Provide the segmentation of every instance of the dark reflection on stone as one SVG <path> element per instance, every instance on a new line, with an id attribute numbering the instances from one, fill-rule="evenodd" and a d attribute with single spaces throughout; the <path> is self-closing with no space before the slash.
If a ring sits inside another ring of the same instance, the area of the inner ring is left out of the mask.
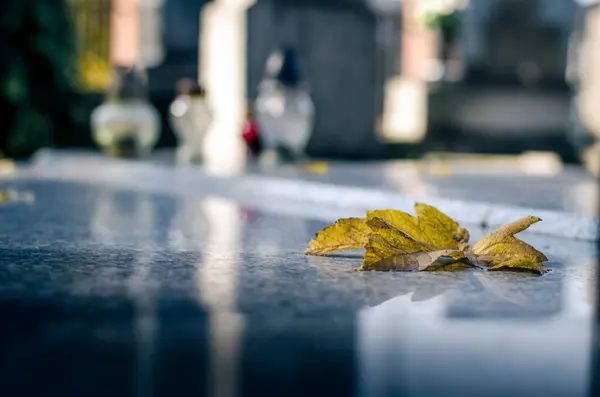
<path id="1" fill-rule="evenodd" d="M 132 331 L 133 311 L 132 305 L 126 301 L 114 300 L 98 302 L 98 300 L 69 298 L 68 300 L 59 299 L 27 300 L 1 300 L 0 305 L 0 316 L 2 323 L 0 330 L 0 387 L 2 396 L 25 396 L 36 395 L 59 396 L 132 396 L 137 388 L 135 382 L 137 369 L 135 336 Z"/>
<path id="2" fill-rule="evenodd" d="M 283 321 L 286 325 L 282 326 L 276 318 L 268 319 L 261 316 L 251 317 L 246 320 L 244 336 L 241 385 L 245 396 L 353 396 L 359 374 L 356 373 L 356 325 L 355 316 L 351 315 L 346 318 L 333 320 L 325 318 L 299 318 Z"/>
<path id="3" fill-rule="evenodd" d="M 424 302 L 447 293 L 448 306 L 446 310 L 448 316 L 458 318 L 517 317 L 544 317 L 560 312 L 561 306 L 563 277 L 560 265 L 555 263 L 556 269 L 542 277 L 537 275 L 508 272 L 486 272 L 474 269 L 454 272 L 394 272 L 382 273 L 376 272 L 354 273 L 347 270 L 360 266 L 362 258 L 360 254 L 336 254 L 325 257 L 315 256 L 306 256 L 308 263 L 317 269 L 318 273 L 332 283 L 343 283 L 354 296 L 362 299 L 370 306 L 376 306 L 395 297 L 412 293 L 410 300 L 414 302 Z"/>
<path id="4" fill-rule="evenodd" d="M 452 300 L 447 310 L 448 316 L 458 318 L 472 318 L 476 320 L 486 318 L 536 318 L 553 316 L 561 312 L 562 308 L 564 282 L 561 265 L 554 264 L 555 270 L 542 276 L 531 274 L 508 272 L 473 272 L 467 287 Z"/>
<path id="5" fill-rule="evenodd" d="M 203 396 L 209 393 L 210 362 L 209 358 L 211 349 L 209 327 L 210 315 L 197 306 L 196 302 L 183 301 L 179 302 L 165 302 L 157 307 L 156 314 L 156 328 L 155 339 L 150 347 L 152 352 L 149 358 L 152 370 L 146 382 L 152 385 L 152 394 L 159 396 L 192 395 Z"/>

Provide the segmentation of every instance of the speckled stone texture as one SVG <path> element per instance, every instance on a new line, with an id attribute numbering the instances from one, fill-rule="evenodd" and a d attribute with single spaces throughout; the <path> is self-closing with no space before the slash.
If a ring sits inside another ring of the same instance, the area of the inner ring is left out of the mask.
<path id="1" fill-rule="evenodd" d="M 35 202 L 5 202 L 0 208 L 0 395 L 97 396 L 145 395 L 284 396 L 586 396 L 590 380 L 596 268 L 594 244 L 523 233 L 523 238 L 548 254 L 553 272 L 543 276 L 473 271 L 446 273 L 354 273 L 361 257 L 354 253 L 332 257 L 308 257 L 301 254 L 310 238 L 325 225 L 324 221 L 346 211 L 335 204 L 266 198 L 268 191 L 251 195 L 249 186 L 241 185 L 242 191 L 193 170 L 162 169 L 136 163 L 107 162 L 101 170 L 93 160 L 78 167 L 62 169 L 59 164 L 42 171 L 28 171 L 0 181 L 0 187 L 34 192 Z M 485 231 L 474 229 L 472 239 L 478 239 Z"/>
<path id="2" fill-rule="evenodd" d="M 248 167 L 242 174 L 219 177 L 206 173 L 195 167 L 179 167 L 174 170 L 169 153 L 159 155 L 154 160 L 134 163 L 123 161 L 111 160 L 98 156 L 47 151 L 40 154 L 27 174 L 36 178 L 62 178 L 130 186 L 135 183 L 140 189 L 182 190 L 190 194 L 207 189 L 236 201 L 249 205 L 268 203 L 269 208 L 279 208 L 284 212 L 314 216 L 314 212 L 306 209 L 316 204 L 318 209 L 325 209 L 319 218 L 329 221 L 341 216 L 360 216 L 366 210 L 376 208 L 392 208 L 411 211 L 415 201 L 423 201 L 433 205 L 465 224 L 496 227 L 525 215 L 534 214 L 546 220 L 530 229 L 533 233 L 565 238 L 593 241 L 598 238 L 598 181 L 580 168 L 569 166 L 550 174 L 534 174 L 523 162 L 491 164 L 449 161 L 442 167 L 444 171 L 436 170 L 435 164 L 407 162 L 367 163 L 330 163 L 325 174 L 315 174 L 293 165 L 282 165 L 271 168 Z"/>

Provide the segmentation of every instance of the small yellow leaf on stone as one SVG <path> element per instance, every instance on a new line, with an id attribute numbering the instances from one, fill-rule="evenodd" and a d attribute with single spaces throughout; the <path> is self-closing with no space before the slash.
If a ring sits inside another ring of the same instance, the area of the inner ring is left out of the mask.
<path id="1" fill-rule="evenodd" d="M 316 161 L 314 162 L 310 162 L 301 164 L 300 167 L 303 170 L 310 173 L 317 174 L 326 174 L 329 170 L 329 165 L 327 162 L 323 161 Z"/>
<path id="2" fill-rule="evenodd" d="M 354 250 L 363 248 L 368 240 L 367 236 L 371 230 L 366 224 L 366 220 L 361 218 L 342 218 L 332 225 L 320 231 L 316 236 L 309 244 L 308 248 L 305 252 L 306 254 L 323 255 L 330 253 L 346 250 Z"/>
<path id="3" fill-rule="evenodd" d="M 6 159 L 0 159 L 0 175 L 5 174 L 11 174 L 15 172 L 16 170 L 16 166 L 14 162 L 12 160 Z M 1 158 L 1 154 L 0 153 L 0 158 Z"/>

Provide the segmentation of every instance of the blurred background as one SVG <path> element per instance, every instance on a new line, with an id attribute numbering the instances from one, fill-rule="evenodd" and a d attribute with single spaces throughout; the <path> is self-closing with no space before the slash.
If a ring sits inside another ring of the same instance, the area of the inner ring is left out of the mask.
<path id="1" fill-rule="evenodd" d="M 0 150 L 5 157 L 26 158 L 43 146 L 93 148 L 105 145 L 95 126 L 104 122 L 92 112 L 118 98 L 144 98 L 153 110 L 146 117 L 156 125 L 155 137 L 147 140 L 148 151 L 178 146 L 183 139 L 178 131 L 176 97 L 196 92 L 209 105 L 212 143 L 205 150 L 240 151 L 250 140 L 246 122 L 256 110 L 257 134 L 270 128 L 260 97 L 271 98 L 265 80 L 274 79 L 289 88 L 301 80 L 312 106 L 301 151 L 312 158 L 359 159 L 418 158 L 430 152 L 517 154 L 529 151 L 551 152 L 566 162 L 581 163 L 593 171 L 598 169 L 596 141 L 600 133 L 600 8 L 593 0 L 108 0 L 4 0 L 0 6 Z M 273 72 L 267 61 L 281 47 L 285 58 Z M 127 83 L 127 68 L 133 68 L 142 76 Z M 178 84 L 185 77 L 199 86 L 183 89 Z M 287 49 L 293 50 L 293 67 L 287 67 Z"/>

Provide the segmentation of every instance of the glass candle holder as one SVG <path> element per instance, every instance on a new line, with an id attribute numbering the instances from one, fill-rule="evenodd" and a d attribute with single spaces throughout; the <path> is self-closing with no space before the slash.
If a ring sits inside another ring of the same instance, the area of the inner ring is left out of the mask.
<path id="1" fill-rule="evenodd" d="M 129 69 L 117 68 L 113 82 L 105 101 L 92 112 L 91 119 L 92 134 L 97 145 L 107 154 L 120 157 L 137 157 L 149 154 L 155 146 L 159 136 L 160 122 L 158 112 L 151 103 L 147 100 L 145 78 L 140 70 L 133 68 Z"/>
<path id="2" fill-rule="evenodd" d="M 191 79 L 186 78 L 177 83 L 177 87 L 178 95 L 172 103 L 170 107 L 170 122 L 178 141 L 177 158 L 180 163 L 199 163 L 203 161 L 204 151 L 204 143 L 208 129 L 212 123 L 213 115 L 206 98 L 206 92 L 198 83 Z"/>
<path id="3" fill-rule="evenodd" d="M 260 126 L 266 155 L 273 151 L 277 151 L 281 154 L 290 156 L 293 160 L 297 160 L 305 156 L 306 147 L 313 131 L 314 115 L 314 106 L 306 85 L 301 76 L 298 59 L 294 50 L 290 48 L 285 48 L 272 54 L 267 61 L 266 74 L 259 87 L 259 93 L 255 103 L 255 112 L 257 120 Z"/>

